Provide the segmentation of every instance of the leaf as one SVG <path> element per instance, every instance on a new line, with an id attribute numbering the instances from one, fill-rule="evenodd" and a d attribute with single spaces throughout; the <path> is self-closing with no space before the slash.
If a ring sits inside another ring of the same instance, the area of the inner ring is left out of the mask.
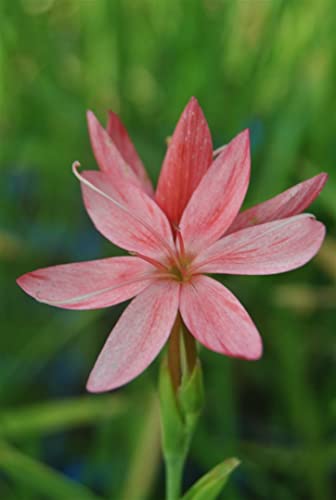
<path id="1" fill-rule="evenodd" d="M 118 497 L 121 500 L 128 500 L 132 499 L 143 500 L 149 498 L 151 489 L 152 489 L 156 474 L 159 468 L 161 459 L 160 420 L 159 402 L 156 394 L 152 393 L 146 405 L 144 419 L 136 425 L 138 430 L 132 456 L 129 465 L 128 470 L 124 478 L 124 485 L 122 491 Z"/>
<path id="2" fill-rule="evenodd" d="M 45 325 L 33 333 L 35 326 L 34 322 L 31 320 L 25 325 L 26 339 L 24 344 L 18 349 L 12 362 L 2 370 L 0 382 L 0 396 L 2 401 L 7 400 L 11 398 L 17 400 L 25 390 L 26 386 L 59 351 L 72 340 L 81 333 L 90 331 L 89 328 L 97 319 L 101 315 L 101 311 L 93 310 L 80 315 L 76 313 L 60 312 L 51 317 Z M 12 322 L 16 319 L 13 317 Z"/>
<path id="3" fill-rule="evenodd" d="M 234 458 L 230 458 L 219 464 L 212 469 L 195 483 L 184 496 L 182 500 L 212 500 L 216 499 L 227 482 L 230 475 L 240 463 L 238 459 Z"/>
<path id="4" fill-rule="evenodd" d="M 30 434 L 41 434 L 47 432 L 54 432 L 66 428 L 91 423 L 101 419 L 109 419 L 114 416 L 117 416 L 125 411 L 127 405 L 125 400 L 119 396 L 113 395 L 105 395 L 103 396 L 87 396 L 48 403 L 40 404 L 20 409 L 4 410 L 0 412 L 0 435 L 6 437 L 15 437 Z"/>
<path id="5" fill-rule="evenodd" d="M 49 499 L 62 500 L 72 500 L 76 499 L 87 500 L 97 500 L 101 497 L 97 496 L 84 486 L 70 480 L 65 476 L 53 470 L 47 466 L 15 449 L 2 441 L 0 444 L 0 469 L 16 481 L 20 482 L 24 485 L 28 485 Z"/>

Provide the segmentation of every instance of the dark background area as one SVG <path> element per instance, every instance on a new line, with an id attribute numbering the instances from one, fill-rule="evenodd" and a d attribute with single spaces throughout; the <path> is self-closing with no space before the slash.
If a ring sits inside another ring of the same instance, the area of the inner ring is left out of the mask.
<path id="1" fill-rule="evenodd" d="M 224 144 L 245 127 L 250 127 L 252 140 L 252 179 L 245 206 L 264 200 L 321 171 L 329 172 L 328 185 L 310 210 L 328 225 L 328 237 L 320 254 L 303 268 L 284 275 L 259 277 L 224 277 L 224 283 L 242 300 L 260 330 L 266 347 L 263 358 L 257 363 L 232 360 L 202 349 L 206 391 L 205 409 L 195 435 L 185 474 L 185 487 L 225 457 L 238 456 L 242 461 L 221 498 L 270 500 L 331 500 L 336 496 L 335 388 L 336 170 L 336 11 L 333 0 L 306 1 L 254 0 L 169 0 L 7 0 L 0 3 L 0 311 L 1 317 L 0 360 L 0 498 L 6 500 L 21 500 L 94 498 L 85 488 L 67 481 L 72 479 L 106 498 L 132 500 L 163 498 L 163 477 L 157 404 L 154 394 L 158 372 L 158 361 L 130 385 L 108 395 L 90 396 L 85 393 L 85 381 L 102 344 L 125 305 L 92 312 L 61 311 L 33 301 L 16 286 L 15 279 L 24 272 L 49 265 L 109 256 L 121 253 L 96 232 L 83 209 L 78 183 L 71 172 L 71 162 L 78 159 L 86 169 L 95 167 L 86 129 L 85 109 L 91 108 L 105 123 L 107 108 L 120 113 L 154 181 L 158 178 L 166 141 L 191 94 L 197 97 L 209 121 L 216 148 Z"/>

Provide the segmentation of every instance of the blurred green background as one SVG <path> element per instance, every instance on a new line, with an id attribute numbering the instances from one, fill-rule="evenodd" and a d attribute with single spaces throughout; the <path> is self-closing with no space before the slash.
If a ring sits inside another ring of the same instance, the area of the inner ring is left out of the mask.
<path id="1" fill-rule="evenodd" d="M 202 350 L 207 402 L 193 443 L 185 474 L 185 487 L 225 457 L 238 456 L 242 461 L 221 499 L 330 500 L 336 497 L 335 385 L 336 173 L 336 12 L 334 1 L 226 0 L 3 0 L 0 4 L 0 171 L 1 351 L 0 362 L 0 499 L 10 500 L 110 498 L 120 500 L 163 499 L 164 480 L 155 389 L 158 371 L 158 360 L 141 377 L 115 393 L 92 397 L 85 393 L 85 381 L 102 344 L 125 305 L 99 311 L 79 312 L 58 310 L 35 302 L 16 287 L 15 278 L 27 271 L 48 265 L 108 256 L 119 252 L 95 231 L 82 206 L 79 187 L 69 168 L 73 160 L 79 160 L 86 169 L 95 166 L 86 130 L 85 109 L 92 108 L 104 123 L 108 107 L 121 115 L 151 175 L 156 181 L 165 149 L 165 138 L 170 135 L 179 115 L 191 95 L 197 96 L 209 121 L 216 148 L 247 126 L 251 129 L 253 152 L 252 180 L 245 206 L 271 197 L 282 190 L 323 170 L 331 175 L 325 189 L 311 210 L 327 224 L 329 237 L 319 256 L 304 268 L 285 275 L 260 277 L 227 277 L 224 281 L 246 306 L 262 334 L 265 346 L 264 358 L 256 364 L 230 359 Z"/>

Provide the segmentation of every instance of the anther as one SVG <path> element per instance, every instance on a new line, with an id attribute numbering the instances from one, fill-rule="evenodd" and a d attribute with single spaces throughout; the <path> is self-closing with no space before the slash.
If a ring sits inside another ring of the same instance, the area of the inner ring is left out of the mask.
<path id="1" fill-rule="evenodd" d="M 179 227 L 177 224 L 174 224 L 174 228 L 176 233 L 176 241 L 178 242 L 179 246 L 179 251 L 182 258 L 185 256 L 185 250 L 184 243 L 180 228 Z"/>

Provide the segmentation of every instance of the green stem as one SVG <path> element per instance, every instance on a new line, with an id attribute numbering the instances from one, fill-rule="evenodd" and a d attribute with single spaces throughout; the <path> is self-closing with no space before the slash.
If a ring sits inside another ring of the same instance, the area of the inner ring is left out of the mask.
<path id="1" fill-rule="evenodd" d="M 168 343 L 168 366 L 175 394 L 181 382 L 182 369 L 181 364 L 181 354 L 180 352 L 181 348 L 180 344 L 181 328 L 181 319 L 179 314 L 178 314 L 171 332 L 170 337 Z"/>
<path id="2" fill-rule="evenodd" d="M 178 500 L 181 493 L 181 485 L 183 473 L 183 469 L 186 453 L 178 454 L 174 453 L 174 455 L 169 454 L 165 454 L 166 482 L 166 500 Z M 176 398 L 176 393 L 180 384 L 182 372 L 181 365 L 180 341 L 181 339 L 181 320 L 180 315 L 178 315 L 171 333 L 168 346 L 168 367 L 174 391 Z"/>
<path id="3" fill-rule="evenodd" d="M 181 318 L 178 314 L 172 330 L 168 344 L 168 353 L 161 366 L 159 387 L 162 431 L 162 444 L 165 464 L 166 478 L 166 500 L 178 500 L 181 496 L 184 463 L 187 455 L 194 430 L 203 402 L 203 390 L 201 368 L 197 358 L 197 354 L 194 340 L 189 333 L 183 326 Z"/>
<path id="4" fill-rule="evenodd" d="M 166 500 L 179 500 L 181 493 L 183 469 L 185 458 L 185 456 L 176 456 L 172 457 L 165 457 L 166 477 Z"/>

